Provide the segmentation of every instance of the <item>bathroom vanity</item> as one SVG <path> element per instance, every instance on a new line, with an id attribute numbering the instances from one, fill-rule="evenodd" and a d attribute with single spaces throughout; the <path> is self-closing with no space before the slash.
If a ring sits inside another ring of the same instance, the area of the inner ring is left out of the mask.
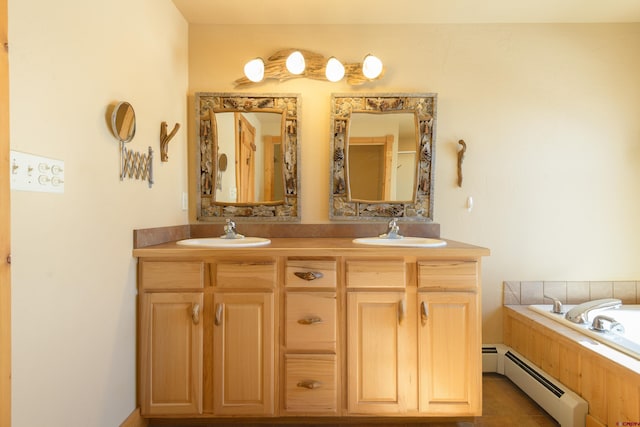
<path id="1" fill-rule="evenodd" d="M 452 241 L 438 248 L 414 248 L 359 245 L 348 238 L 272 238 L 270 246 L 228 249 L 180 246 L 172 242 L 133 249 L 138 260 L 139 314 L 139 403 L 142 415 L 147 418 L 304 417 L 341 417 L 384 416 L 417 417 L 477 416 L 481 414 L 481 257 L 489 255 L 488 249 Z"/>

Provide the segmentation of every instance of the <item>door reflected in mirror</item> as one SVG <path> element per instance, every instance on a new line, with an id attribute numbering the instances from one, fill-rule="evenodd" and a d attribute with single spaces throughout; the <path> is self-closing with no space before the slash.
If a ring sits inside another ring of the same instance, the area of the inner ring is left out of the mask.
<path id="1" fill-rule="evenodd" d="M 433 193 L 434 159 L 437 95 L 432 93 L 419 94 L 374 94 L 333 94 L 331 101 L 331 148 L 332 156 L 330 176 L 331 181 L 329 214 L 331 220 L 373 220 L 392 217 L 404 220 L 433 221 Z"/>
<path id="2" fill-rule="evenodd" d="M 374 201 L 413 201 L 415 192 L 415 183 L 416 151 L 417 147 L 415 115 L 411 113 L 403 113 L 383 115 L 364 113 L 354 113 L 351 117 L 347 154 L 349 178 L 349 188 L 351 199 Z"/>
<path id="3" fill-rule="evenodd" d="M 262 221 L 300 221 L 299 188 L 300 175 L 298 167 L 299 149 L 299 117 L 300 97 L 296 94 L 259 94 L 198 92 L 195 96 L 196 111 L 197 147 L 194 151 L 195 159 L 192 163 L 195 167 L 193 184 L 197 195 L 196 201 L 197 219 L 201 221 L 223 221 L 227 217 L 254 219 Z"/>
<path id="4" fill-rule="evenodd" d="M 265 113 L 227 112 L 214 114 L 218 131 L 218 145 L 220 152 L 227 155 L 227 166 L 224 171 L 219 165 L 215 199 L 221 202 L 244 203 L 282 201 L 284 196 L 284 189 L 282 177 L 282 160 L 281 139 L 282 115 L 275 113 Z"/>

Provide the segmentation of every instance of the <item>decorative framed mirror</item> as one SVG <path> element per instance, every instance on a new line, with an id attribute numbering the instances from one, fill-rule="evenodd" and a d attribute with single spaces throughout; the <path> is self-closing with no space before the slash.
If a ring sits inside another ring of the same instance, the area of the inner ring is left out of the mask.
<path id="1" fill-rule="evenodd" d="M 197 192 L 197 218 L 201 221 L 214 221 L 230 217 L 241 219 L 265 221 L 300 221 L 299 187 L 300 177 L 298 168 L 299 148 L 299 118 L 300 98 L 298 94 L 272 94 L 208 93 L 195 93 L 197 146 L 196 154 Z"/>
<path id="2" fill-rule="evenodd" d="M 437 93 L 413 94 L 392 93 L 388 94 L 333 94 L 331 100 L 331 154 L 329 216 L 331 220 L 378 220 L 391 217 L 409 221 L 433 221 L 434 148 L 435 142 Z"/>

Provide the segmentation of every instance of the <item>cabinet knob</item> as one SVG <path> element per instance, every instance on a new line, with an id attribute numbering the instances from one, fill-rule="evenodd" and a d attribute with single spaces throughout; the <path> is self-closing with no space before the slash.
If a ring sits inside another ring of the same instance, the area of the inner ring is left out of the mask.
<path id="1" fill-rule="evenodd" d="M 398 306 L 398 320 L 399 324 L 402 324 L 404 320 L 406 313 L 406 302 L 404 298 L 399 301 Z"/>
<path id="2" fill-rule="evenodd" d="M 322 383 L 318 381 L 312 380 L 304 380 L 297 383 L 297 387 L 309 389 L 317 389 L 321 387 Z"/>
<path id="3" fill-rule="evenodd" d="M 192 314 L 192 319 L 193 323 L 197 325 L 199 323 L 200 319 L 200 304 L 196 303 L 192 305 L 192 311 L 191 316 Z"/>
<path id="4" fill-rule="evenodd" d="M 323 320 L 321 318 L 317 317 L 305 317 L 305 318 L 298 320 L 298 323 L 302 325 L 311 325 L 321 323 L 323 323 Z"/>
<path id="5" fill-rule="evenodd" d="M 307 272 L 294 272 L 295 275 L 300 278 L 307 281 L 310 281 L 324 277 L 322 276 L 324 275 L 320 272 L 315 272 L 309 271 Z"/>
<path id="6" fill-rule="evenodd" d="M 222 316 L 224 305 L 220 303 L 216 305 L 215 320 L 215 325 L 218 326 L 222 323 Z"/>
<path id="7" fill-rule="evenodd" d="M 425 325 L 428 319 L 428 310 L 427 305 L 423 300 L 420 305 L 420 310 L 421 322 L 423 326 Z"/>

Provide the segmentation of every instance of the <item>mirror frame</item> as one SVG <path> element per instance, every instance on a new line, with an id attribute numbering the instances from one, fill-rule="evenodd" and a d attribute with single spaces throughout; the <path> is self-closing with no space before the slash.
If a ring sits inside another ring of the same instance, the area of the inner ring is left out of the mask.
<path id="1" fill-rule="evenodd" d="M 286 222 L 300 221 L 300 203 L 299 196 L 300 174 L 298 162 L 300 152 L 299 139 L 300 94 L 256 94 L 234 93 L 200 92 L 195 94 L 196 113 L 196 165 L 197 219 L 201 221 L 215 222 L 231 217 L 243 220 L 271 221 Z M 215 114 L 224 112 L 268 112 L 282 114 L 281 132 L 283 163 L 284 200 L 264 202 L 220 202 L 215 200 L 215 193 L 217 174 L 218 144 Z"/>
<path id="2" fill-rule="evenodd" d="M 433 200 L 437 93 L 394 93 L 382 94 L 378 93 L 362 94 L 353 93 L 349 94 L 331 94 L 331 158 L 329 216 L 330 220 L 354 220 L 363 221 L 394 217 L 406 221 L 420 221 L 429 222 L 433 221 Z M 416 133 L 416 161 L 414 199 L 410 201 L 374 201 L 351 199 L 349 190 L 348 161 L 347 145 L 352 113 L 390 114 L 399 113 L 412 113 L 415 119 Z"/>

